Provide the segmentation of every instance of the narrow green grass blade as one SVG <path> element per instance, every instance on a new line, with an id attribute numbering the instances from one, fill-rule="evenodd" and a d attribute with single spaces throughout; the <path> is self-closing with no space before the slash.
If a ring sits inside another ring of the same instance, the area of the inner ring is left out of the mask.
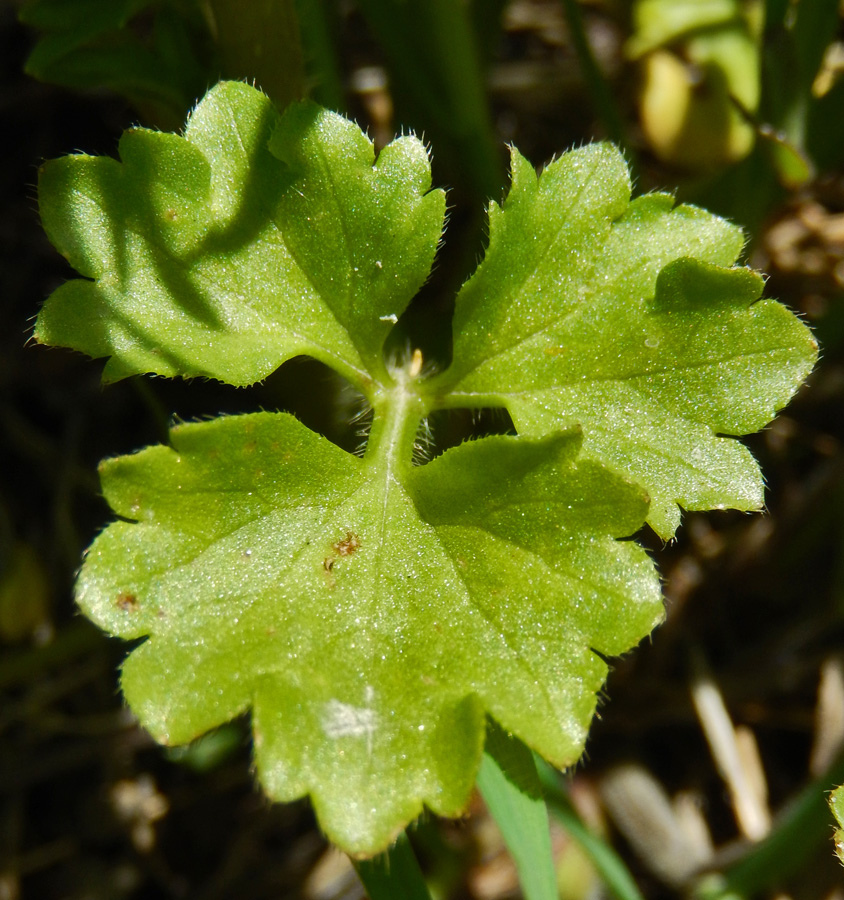
<path id="1" fill-rule="evenodd" d="M 558 900 L 555 868 L 552 854 L 547 813 L 535 762 L 530 750 L 519 740 L 509 736 L 490 720 L 488 724 L 485 751 L 477 781 L 477 785 L 493 817 L 516 864 L 525 900 Z"/>
<path id="2" fill-rule="evenodd" d="M 557 772 L 541 760 L 537 760 L 538 768 L 545 797 L 550 811 L 589 858 L 611 895 L 618 900 L 644 900 L 632 876 L 624 863 L 608 843 L 590 830 L 577 813 L 566 794 L 560 789 Z"/>
<path id="3" fill-rule="evenodd" d="M 466 4 L 447 0 L 428 0 L 424 3 L 409 4 L 398 0 L 359 0 L 358 6 L 382 49 L 389 65 L 394 91 L 408 105 L 415 124 L 434 140 L 440 160 L 447 155 L 461 174 L 461 184 L 483 200 L 500 193 L 503 183 L 503 161 L 490 114 L 483 67 Z"/>
<path id="4" fill-rule="evenodd" d="M 352 862 L 370 900 L 431 900 L 427 886 L 406 834 L 402 833 L 393 847 L 386 852 L 372 859 Z"/>
<path id="5" fill-rule="evenodd" d="M 336 11 L 334 5 L 323 0 L 294 0 L 301 30 L 301 37 L 311 98 L 323 106 L 336 111 L 344 110 L 345 96 L 343 86 L 343 78 L 334 39 Z"/>
<path id="6" fill-rule="evenodd" d="M 280 110 L 305 95 L 305 75 L 302 44 L 296 8 L 293 0 L 253 0 L 247 4 L 235 0 L 207 0 L 215 23 L 215 36 L 225 78 L 253 80 L 273 101 Z"/>
<path id="7" fill-rule="evenodd" d="M 562 0 L 562 4 L 572 42 L 580 64 L 581 72 L 597 114 L 607 133 L 607 138 L 624 147 L 626 156 L 629 160 L 630 152 L 625 142 L 623 121 L 615 103 L 612 91 L 595 58 L 584 25 L 582 11 L 576 0 Z"/>
<path id="8" fill-rule="evenodd" d="M 833 823 L 828 804 L 829 788 L 844 781 L 844 754 L 840 754 L 825 773 L 814 780 L 798 794 L 776 818 L 773 828 L 766 838 L 753 846 L 743 857 L 721 874 L 702 878 L 694 895 L 699 900 L 750 900 L 790 879 L 798 877 L 814 853 L 825 844 L 830 844 L 833 833 Z"/>

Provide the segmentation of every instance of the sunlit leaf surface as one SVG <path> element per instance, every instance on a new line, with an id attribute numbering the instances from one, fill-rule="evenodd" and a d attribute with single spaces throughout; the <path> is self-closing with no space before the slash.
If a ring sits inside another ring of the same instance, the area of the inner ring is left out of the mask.
<path id="1" fill-rule="evenodd" d="M 241 83 L 222 83 L 197 106 L 182 137 L 137 129 L 124 135 L 118 160 L 73 155 L 44 165 L 39 200 L 47 233 L 80 274 L 48 298 L 36 328 L 37 339 L 106 358 L 106 380 L 147 372 L 252 384 L 296 354 L 314 355 L 353 381 L 374 409 L 364 458 L 350 456 L 285 413 L 259 413 L 173 427 L 170 444 L 103 462 L 102 490 L 117 516 L 89 549 L 77 586 L 80 607 L 108 632 L 141 642 L 122 669 L 124 694 L 143 724 L 164 744 L 182 744 L 239 714 L 251 710 L 258 776 L 270 797 L 284 801 L 310 794 L 324 832 L 353 855 L 376 854 L 424 807 L 451 816 L 465 807 L 479 767 L 488 715 L 560 768 L 579 759 L 610 657 L 635 646 L 663 617 L 659 582 L 651 559 L 630 537 L 648 520 L 664 536 L 672 535 L 681 506 L 757 508 L 763 502 L 757 465 L 733 436 L 761 428 L 788 399 L 814 362 L 815 347 L 806 327 L 776 302 L 758 299 L 762 280 L 745 268 L 730 268 L 743 244 L 736 228 L 658 194 L 631 201 L 627 170 L 617 151 L 603 144 L 565 154 L 540 176 L 514 151 L 512 189 L 502 207 L 492 205 L 489 252 L 458 297 L 453 366 L 427 378 L 417 356 L 398 364 L 383 360 L 384 338 L 429 273 L 442 230 L 445 195 L 431 188 L 428 155 L 416 137 L 400 137 L 378 154 L 356 125 L 306 102 L 277 115 L 262 93 Z M 414 468 L 412 451 L 421 419 L 436 408 L 490 405 L 509 408 L 520 435 L 470 441 Z"/>

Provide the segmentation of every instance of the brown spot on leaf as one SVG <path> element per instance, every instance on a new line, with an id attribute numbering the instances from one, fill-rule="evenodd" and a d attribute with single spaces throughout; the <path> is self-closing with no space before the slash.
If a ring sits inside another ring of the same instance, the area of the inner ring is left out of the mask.
<path id="1" fill-rule="evenodd" d="M 360 540 L 358 536 L 351 532 L 347 532 L 346 537 L 342 540 L 335 542 L 332 546 L 334 553 L 338 556 L 349 556 L 356 552 L 360 546 Z"/>
<path id="2" fill-rule="evenodd" d="M 327 577 L 326 580 L 330 587 L 334 587 L 334 582 L 332 571 L 338 558 L 350 556 L 358 550 L 361 544 L 360 539 L 357 535 L 352 532 L 347 532 L 344 538 L 331 545 L 332 555 L 325 557 L 323 561 L 323 568 Z"/>
<path id="3" fill-rule="evenodd" d="M 123 591 L 119 593 L 115 602 L 117 607 L 123 611 L 131 613 L 137 610 L 138 606 L 138 598 L 132 593 L 127 591 Z"/>

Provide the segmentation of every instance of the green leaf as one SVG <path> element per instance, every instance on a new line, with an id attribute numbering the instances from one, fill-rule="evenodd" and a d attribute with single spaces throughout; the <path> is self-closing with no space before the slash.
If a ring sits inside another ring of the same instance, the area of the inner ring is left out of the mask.
<path id="1" fill-rule="evenodd" d="M 535 762 L 530 750 L 519 741 L 507 735 L 491 721 L 488 725 L 485 751 L 478 777 L 478 786 L 491 815 L 496 822 L 518 869 L 520 883 L 525 900 L 558 900 L 557 878 L 551 844 L 547 811 Z"/>
<path id="2" fill-rule="evenodd" d="M 829 802 L 830 806 L 839 826 L 836 830 L 834 837 L 836 854 L 844 865 L 844 787 L 838 787 L 830 796 Z"/>
<path id="3" fill-rule="evenodd" d="M 816 353 L 807 329 L 773 301 L 757 300 L 761 279 L 746 269 L 728 269 L 743 245 L 737 228 L 658 194 L 631 201 L 628 174 L 619 153 L 604 145 L 568 153 L 538 177 L 514 150 L 512 189 L 503 207 L 492 205 L 489 253 L 458 298 L 452 368 L 429 377 L 418 351 L 402 362 L 383 359 L 386 335 L 428 274 L 443 227 L 444 195 L 431 187 L 428 153 L 414 136 L 399 137 L 376 156 L 371 141 L 349 121 L 304 102 L 279 115 L 264 95 L 242 83 L 222 83 L 197 106 L 182 136 L 135 129 L 123 135 L 118 160 L 73 156 L 45 164 L 38 189 L 48 236 L 83 277 L 62 285 L 46 302 L 35 329 L 37 339 L 107 358 L 105 380 L 143 372 L 252 384 L 295 355 L 311 354 L 352 380 L 373 407 L 372 427 L 363 459 L 351 456 L 284 413 L 261 413 L 173 427 L 169 442 L 101 465 L 103 493 L 118 517 L 89 549 L 76 586 L 80 607 L 107 632 L 140 642 L 123 665 L 122 690 L 141 721 L 162 744 L 180 745 L 250 710 L 258 776 L 271 798 L 289 801 L 309 794 L 327 836 L 357 857 L 381 852 L 424 807 L 447 816 L 465 809 L 481 761 L 487 716 L 561 769 L 580 758 L 609 657 L 628 651 L 663 618 L 659 583 L 650 557 L 630 538 L 647 519 L 668 536 L 683 506 L 759 506 L 762 488 L 756 464 L 737 442 L 719 436 L 760 428 L 796 388 Z M 416 468 L 412 450 L 422 419 L 438 407 L 507 405 L 521 434 L 467 442 Z"/>
<path id="4" fill-rule="evenodd" d="M 617 900 L 644 900 L 629 869 L 607 839 L 593 832 L 582 819 L 560 784 L 560 774 L 539 759 L 537 768 L 545 798 L 550 812 L 565 829 L 568 834 L 579 846 L 599 874 L 609 893 Z"/>
<path id="5" fill-rule="evenodd" d="M 131 18 L 152 5 L 155 0 L 77 0 L 73 3 L 68 3 L 63 0 L 26 0 L 20 9 L 19 18 L 22 23 L 47 31 L 52 31 L 66 36 L 74 35 L 81 39 L 100 35 L 113 29 L 123 27 Z"/>
<path id="6" fill-rule="evenodd" d="M 401 834 L 394 845 L 389 848 L 384 855 L 371 860 L 362 860 L 355 863 L 355 868 L 370 900 L 430 900 L 430 894 L 419 866 L 406 835 Z"/>
<path id="7" fill-rule="evenodd" d="M 47 163 L 40 172 L 39 191 L 42 220 L 52 242 L 89 281 L 71 280 L 50 297 L 40 315 L 35 338 L 45 343 L 74 347 L 95 357 L 109 356 L 103 377 L 110 382 L 135 373 L 212 377 L 237 385 L 254 384 L 294 355 L 307 354 L 330 364 L 366 392 L 374 375 L 385 375 L 380 347 L 392 324 L 427 277 L 442 230 L 445 194 L 430 190 L 430 166 L 422 143 L 410 136 L 396 140 L 375 159 L 372 143 L 351 123 L 310 103 L 294 104 L 281 119 L 267 97 L 247 85 L 230 81 L 213 88 L 191 116 L 184 137 L 141 129 L 126 131 L 119 145 L 121 160 L 74 155 Z"/>
<path id="8" fill-rule="evenodd" d="M 601 656 L 625 650 L 660 620 L 663 608 L 653 566 L 639 546 L 609 537 L 628 534 L 642 522 L 646 505 L 639 490 L 591 463 L 576 464 L 577 434 L 538 441 L 501 437 L 466 444 L 409 473 L 405 486 L 325 441 L 285 414 L 260 413 L 174 428 L 171 447 L 155 447 L 102 464 L 105 497 L 123 521 L 114 523 L 93 543 L 80 576 L 77 598 L 84 611 L 107 631 L 129 638 L 152 635 L 126 659 L 121 686 L 144 726 L 162 743 L 181 744 L 252 707 L 258 774 L 272 798 L 288 801 L 310 792 L 324 831 L 345 849 L 360 854 L 377 852 L 426 805 L 439 814 L 454 815 L 464 807 L 480 760 L 486 710 L 561 767 L 578 758 L 607 668 Z M 504 474 L 509 472 L 510 490 L 500 491 Z"/>
<path id="9" fill-rule="evenodd" d="M 595 145 L 568 153 L 538 176 L 514 149 L 512 187 L 504 205 L 490 208 L 490 241 L 486 257 L 458 296 L 454 328 L 454 365 L 439 378 L 439 387 L 453 406 L 506 405 L 520 434 L 540 435 L 577 424 L 583 428 L 585 453 L 628 475 L 647 490 L 652 501 L 648 521 L 663 538 L 672 536 L 680 520 L 679 506 L 692 510 L 730 507 L 747 510 L 762 508 L 763 482 L 757 465 L 743 445 L 722 435 L 742 435 L 759 429 L 784 405 L 814 365 L 817 349 L 807 328 L 775 300 L 759 300 L 763 279 L 746 268 L 728 268 L 742 249 L 743 237 L 736 227 L 695 207 L 675 206 L 670 196 L 655 193 L 630 201 L 629 176 L 621 156 L 609 145 Z"/>
<path id="10" fill-rule="evenodd" d="M 193 0 L 75 0 L 27 0 L 20 12 L 21 21 L 43 32 L 26 62 L 26 72 L 37 79 L 77 89 L 110 89 L 122 94 L 158 123 L 178 124 L 219 67 L 210 59 L 213 55 L 202 10 Z"/>
<path id="11" fill-rule="evenodd" d="M 639 0 L 635 5 L 634 19 L 636 32 L 628 43 L 627 54 L 636 57 L 662 46 L 681 40 L 694 32 L 703 32 L 733 24 L 745 14 L 740 0 Z"/>

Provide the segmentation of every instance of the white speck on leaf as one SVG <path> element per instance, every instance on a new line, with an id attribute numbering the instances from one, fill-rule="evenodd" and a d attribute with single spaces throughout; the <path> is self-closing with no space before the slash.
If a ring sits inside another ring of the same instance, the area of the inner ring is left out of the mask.
<path id="1" fill-rule="evenodd" d="M 376 718 L 376 711 L 367 707 L 357 707 L 332 698 L 325 706 L 322 718 L 322 728 L 327 737 L 334 739 L 346 737 L 367 737 L 368 752 L 371 753 L 372 736 L 377 727 Z M 375 693 L 371 687 L 367 687 L 366 694 L 366 703 L 371 702 Z"/>

